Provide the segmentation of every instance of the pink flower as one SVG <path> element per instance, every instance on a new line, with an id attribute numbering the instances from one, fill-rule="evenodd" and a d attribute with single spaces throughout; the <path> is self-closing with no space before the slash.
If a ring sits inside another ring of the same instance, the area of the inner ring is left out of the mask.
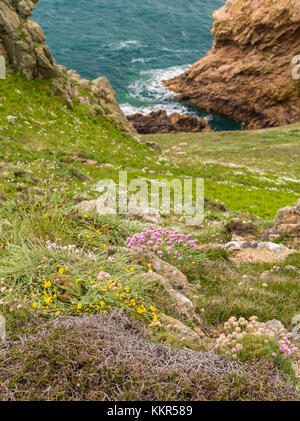
<path id="1" fill-rule="evenodd" d="M 111 277 L 111 275 L 103 271 L 99 273 L 97 277 L 98 280 L 101 281 L 104 279 L 110 279 Z"/>

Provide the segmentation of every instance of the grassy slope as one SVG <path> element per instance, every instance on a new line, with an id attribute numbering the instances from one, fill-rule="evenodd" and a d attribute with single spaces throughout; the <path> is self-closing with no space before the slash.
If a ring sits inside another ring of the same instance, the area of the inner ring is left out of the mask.
<path id="1" fill-rule="evenodd" d="M 162 147 L 165 156 L 170 158 L 184 168 L 186 173 L 205 177 L 206 195 L 222 201 L 233 211 L 246 212 L 267 219 L 273 219 L 277 210 L 281 207 L 289 204 L 293 204 L 300 194 L 300 124 L 285 127 L 254 131 L 196 134 L 148 135 L 145 139 L 157 142 Z"/>
<path id="2" fill-rule="evenodd" d="M 1 83 L 0 104 L 0 287 L 1 312 L 7 317 L 9 338 L 14 339 L 23 331 L 29 332 L 42 322 L 64 315 L 89 315 L 109 310 L 110 306 L 124 308 L 147 327 L 153 316 L 150 306 L 154 305 L 158 311 L 173 315 L 172 307 L 159 288 L 145 280 L 146 267 L 131 262 L 124 255 L 116 254 L 114 262 L 108 259 L 106 247 L 110 245 L 124 245 L 127 237 L 143 229 L 144 224 L 117 217 L 81 216 L 74 207 L 82 199 L 96 196 L 95 187 L 98 180 L 105 177 L 117 179 L 119 169 L 129 170 L 129 179 L 138 176 L 156 178 L 179 176 L 205 176 L 207 196 L 225 203 L 228 209 L 225 213 L 211 201 L 207 203 L 206 220 L 202 229 L 190 229 L 200 242 L 225 240 L 224 225 L 233 215 L 251 212 L 250 217 L 261 217 L 259 224 L 264 225 L 266 219 L 272 219 L 280 206 L 293 203 L 299 194 L 299 183 L 284 178 L 299 179 L 299 126 L 254 132 L 219 133 L 199 135 L 150 136 L 165 149 L 165 159 L 158 153 L 138 144 L 117 130 L 109 119 L 92 116 L 87 106 L 76 104 L 71 108 L 66 106 L 59 97 L 53 97 L 50 83 L 44 81 L 30 82 L 19 76 L 11 75 Z M 187 275 L 190 281 L 199 285 L 198 311 L 204 308 L 207 325 L 221 330 L 223 324 L 231 315 L 248 317 L 256 313 L 263 322 L 277 317 L 289 328 L 292 316 L 300 312 L 300 285 L 297 279 L 285 271 L 285 263 L 279 265 L 282 282 L 271 282 L 268 290 L 264 289 L 258 275 L 273 266 L 266 264 L 244 264 L 239 267 L 230 265 L 216 254 L 206 255 L 202 253 L 198 265 L 184 265 L 180 267 Z M 153 341 L 168 342 L 177 346 L 192 346 L 163 329 L 152 336 Z M 116 281 L 114 285 L 105 284 L 101 293 L 93 288 L 100 267 L 111 274 Z M 76 245 L 78 254 L 47 248 L 46 240 L 61 246 Z M 177 221 L 166 219 L 164 224 L 184 231 L 189 229 Z M 242 383 L 235 392 L 235 399 L 246 399 Z M 290 257 L 290 263 L 300 269 L 299 254 Z M 250 278 L 239 285 L 243 274 L 249 274 L 256 279 Z M 141 314 L 136 310 L 143 304 L 146 308 L 146 313 Z M 137 302 L 135 308 L 127 304 L 131 298 Z M 223 165 L 228 162 L 238 164 L 234 167 Z M 188 142 L 187 146 L 178 147 L 180 142 Z M 205 160 L 219 163 L 203 164 Z M 89 158 L 98 163 L 88 163 Z M 119 295 L 113 290 L 117 286 Z"/>

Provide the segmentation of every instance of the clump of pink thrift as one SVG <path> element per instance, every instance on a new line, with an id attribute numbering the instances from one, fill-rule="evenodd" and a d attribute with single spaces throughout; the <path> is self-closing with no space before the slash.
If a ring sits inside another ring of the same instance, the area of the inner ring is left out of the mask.
<path id="1" fill-rule="evenodd" d="M 109 273 L 102 271 L 98 274 L 97 279 L 97 280 L 101 281 L 107 279 L 111 279 L 111 275 Z"/>
<path id="2" fill-rule="evenodd" d="M 159 257 L 164 259 L 171 258 L 182 262 L 185 259 L 192 259 L 198 247 L 196 243 L 198 241 L 191 239 L 191 234 L 186 235 L 174 231 L 170 231 L 167 229 L 155 228 L 151 227 L 139 233 L 135 234 L 127 239 L 126 243 L 129 248 L 139 248 L 151 252 Z"/>

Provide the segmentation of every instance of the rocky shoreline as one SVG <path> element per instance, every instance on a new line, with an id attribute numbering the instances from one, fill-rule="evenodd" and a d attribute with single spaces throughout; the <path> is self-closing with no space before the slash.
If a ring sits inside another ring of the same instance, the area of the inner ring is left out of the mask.
<path id="1" fill-rule="evenodd" d="M 167 133 L 184 132 L 211 132 L 212 130 L 207 120 L 187 114 L 174 113 L 168 116 L 165 110 L 159 110 L 146 115 L 138 113 L 133 115 L 127 116 L 128 120 L 133 124 L 138 133 L 143 134 Z"/>
<path id="2" fill-rule="evenodd" d="M 296 0 L 275 0 L 271 2 L 259 0 L 227 0 L 225 6 L 213 13 L 214 23 L 212 33 L 215 38 L 211 51 L 182 75 L 164 82 L 165 86 L 177 93 L 175 99 L 189 102 L 209 112 L 221 113 L 234 119 L 246 123 L 246 128 L 251 129 L 271 127 L 300 122 L 300 81 L 292 77 L 293 66 L 292 62 L 294 57 L 300 54 L 300 2 Z"/>

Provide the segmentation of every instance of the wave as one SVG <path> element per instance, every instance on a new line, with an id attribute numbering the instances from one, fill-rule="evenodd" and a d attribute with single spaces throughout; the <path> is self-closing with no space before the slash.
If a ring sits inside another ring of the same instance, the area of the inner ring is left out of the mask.
<path id="1" fill-rule="evenodd" d="M 155 57 L 150 57 L 152 58 L 141 58 L 133 59 L 132 58 L 131 63 L 144 63 L 142 64 L 154 61 L 156 61 L 159 59 Z"/>
<path id="2" fill-rule="evenodd" d="M 187 113 L 197 115 L 196 112 L 194 113 L 184 104 L 172 100 L 174 93 L 167 89 L 162 83 L 162 81 L 175 77 L 182 73 L 190 67 L 190 65 L 184 65 L 180 66 L 174 66 L 164 69 L 157 69 L 145 70 L 140 72 L 138 78 L 129 85 L 127 91 L 127 103 L 120 104 L 124 113 L 127 115 L 138 113 L 147 114 L 153 111 L 164 110 L 169 114 L 176 112 L 183 113 Z"/>
<path id="3" fill-rule="evenodd" d="M 185 65 L 181 66 L 175 66 L 165 69 L 160 69 L 144 70 L 139 73 L 139 78 L 130 84 L 128 88 L 129 97 L 144 102 L 161 102 L 166 100 L 172 98 L 173 93 L 166 88 L 162 83 L 163 79 L 164 80 L 170 79 L 182 73 L 190 67 L 190 65 Z"/>
<path id="4" fill-rule="evenodd" d="M 133 47 L 138 48 L 142 48 L 143 46 L 143 45 L 140 41 L 136 40 L 125 40 L 127 41 L 122 41 L 114 42 L 108 45 L 108 47 L 112 50 L 117 51 L 127 49 L 129 49 Z"/>
<path id="5" fill-rule="evenodd" d="M 121 108 L 125 115 L 131 115 L 139 113 L 145 115 L 149 114 L 154 111 L 163 110 L 167 111 L 167 115 L 169 115 L 176 112 L 180 114 L 188 114 L 197 116 L 197 112 L 191 112 L 188 107 L 183 104 L 174 102 L 168 103 L 159 103 L 148 106 L 134 106 L 128 103 L 120 104 Z"/>

